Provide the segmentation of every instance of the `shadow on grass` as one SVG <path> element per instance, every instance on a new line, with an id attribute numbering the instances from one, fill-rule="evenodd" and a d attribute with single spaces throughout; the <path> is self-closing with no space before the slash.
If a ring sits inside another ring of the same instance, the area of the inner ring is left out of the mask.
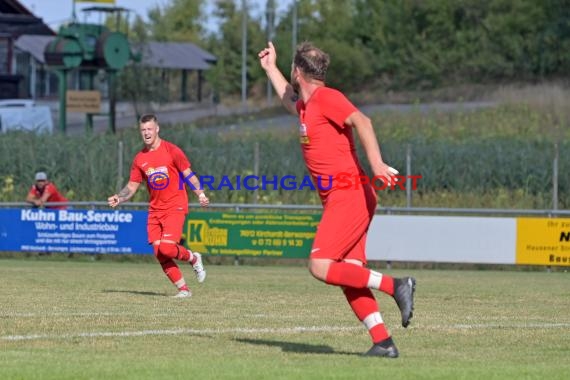
<path id="1" fill-rule="evenodd" d="M 302 343 L 289 342 L 258 339 L 236 338 L 234 340 L 241 343 L 245 343 L 255 345 L 261 345 L 275 347 L 280 347 L 283 352 L 307 353 L 312 354 L 325 354 L 348 355 L 361 356 L 360 353 L 341 351 L 335 351 L 332 347 L 325 345 L 318 345 Z"/>
<path id="2" fill-rule="evenodd" d="M 148 291 L 125 290 L 111 289 L 105 289 L 101 292 L 106 293 L 124 293 L 136 295 L 155 296 L 165 297 L 169 296 L 165 293 L 161 293 Z"/>

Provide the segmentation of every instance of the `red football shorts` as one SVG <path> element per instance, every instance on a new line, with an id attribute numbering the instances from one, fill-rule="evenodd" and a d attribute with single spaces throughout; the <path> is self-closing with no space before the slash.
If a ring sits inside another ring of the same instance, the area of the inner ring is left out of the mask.
<path id="1" fill-rule="evenodd" d="M 365 190 L 336 190 L 329 195 L 325 204 L 322 217 L 317 229 L 311 252 L 310 258 L 331 259 L 337 261 L 348 259 L 358 260 L 366 265 L 366 242 L 368 229 L 373 217 L 377 203 L 377 198 L 372 188 L 365 187 Z"/>
<path id="2" fill-rule="evenodd" d="M 181 212 L 150 212 L 148 216 L 147 227 L 149 245 L 158 240 L 171 240 L 179 243 L 182 234 L 184 223 L 186 218 L 186 214 Z"/>

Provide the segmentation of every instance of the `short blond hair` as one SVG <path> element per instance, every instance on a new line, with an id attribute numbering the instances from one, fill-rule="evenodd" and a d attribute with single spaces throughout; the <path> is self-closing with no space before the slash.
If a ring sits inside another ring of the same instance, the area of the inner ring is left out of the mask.
<path id="1" fill-rule="evenodd" d="M 143 124 L 151 121 L 156 122 L 158 121 L 157 117 L 155 114 L 149 113 L 150 114 L 145 114 L 140 117 L 139 122 L 141 124 Z"/>

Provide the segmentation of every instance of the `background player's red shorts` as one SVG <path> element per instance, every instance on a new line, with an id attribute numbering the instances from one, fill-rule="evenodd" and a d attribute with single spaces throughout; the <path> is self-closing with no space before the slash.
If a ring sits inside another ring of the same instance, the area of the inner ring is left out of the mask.
<path id="1" fill-rule="evenodd" d="M 150 212 L 148 216 L 147 227 L 149 245 L 158 240 L 171 240 L 177 242 L 179 242 L 182 235 L 183 228 L 186 217 L 186 214 L 182 212 L 168 212 Z"/>
<path id="2" fill-rule="evenodd" d="M 365 187 L 365 189 L 353 190 L 337 190 L 328 195 L 322 217 L 317 229 L 311 253 L 310 258 L 324 258 L 339 261 L 346 259 L 353 259 L 358 260 L 366 264 L 366 251 L 365 251 L 367 232 L 377 204 L 377 198 L 372 187 Z"/>

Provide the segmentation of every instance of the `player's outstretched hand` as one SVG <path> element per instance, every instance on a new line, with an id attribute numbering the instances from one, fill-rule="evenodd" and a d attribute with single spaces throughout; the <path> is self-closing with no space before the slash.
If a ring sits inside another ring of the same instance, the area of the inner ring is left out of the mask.
<path id="1" fill-rule="evenodd" d="M 113 208 L 119 205 L 120 202 L 119 197 L 116 193 L 115 195 L 113 195 L 108 198 L 108 202 L 109 206 L 113 207 Z"/>
<path id="2" fill-rule="evenodd" d="M 207 207 L 209 204 L 209 200 L 207 196 L 203 193 L 201 193 L 198 198 L 199 198 L 199 202 L 201 207 Z"/>
<path id="3" fill-rule="evenodd" d="M 398 177 L 399 171 L 389 165 L 383 164 L 382 165 L 379 172 L 374 175 L 378 177 L 383 181 L 387 183 L 385 184 L 389 187 L 394 186 L 398 180 Z"/>

